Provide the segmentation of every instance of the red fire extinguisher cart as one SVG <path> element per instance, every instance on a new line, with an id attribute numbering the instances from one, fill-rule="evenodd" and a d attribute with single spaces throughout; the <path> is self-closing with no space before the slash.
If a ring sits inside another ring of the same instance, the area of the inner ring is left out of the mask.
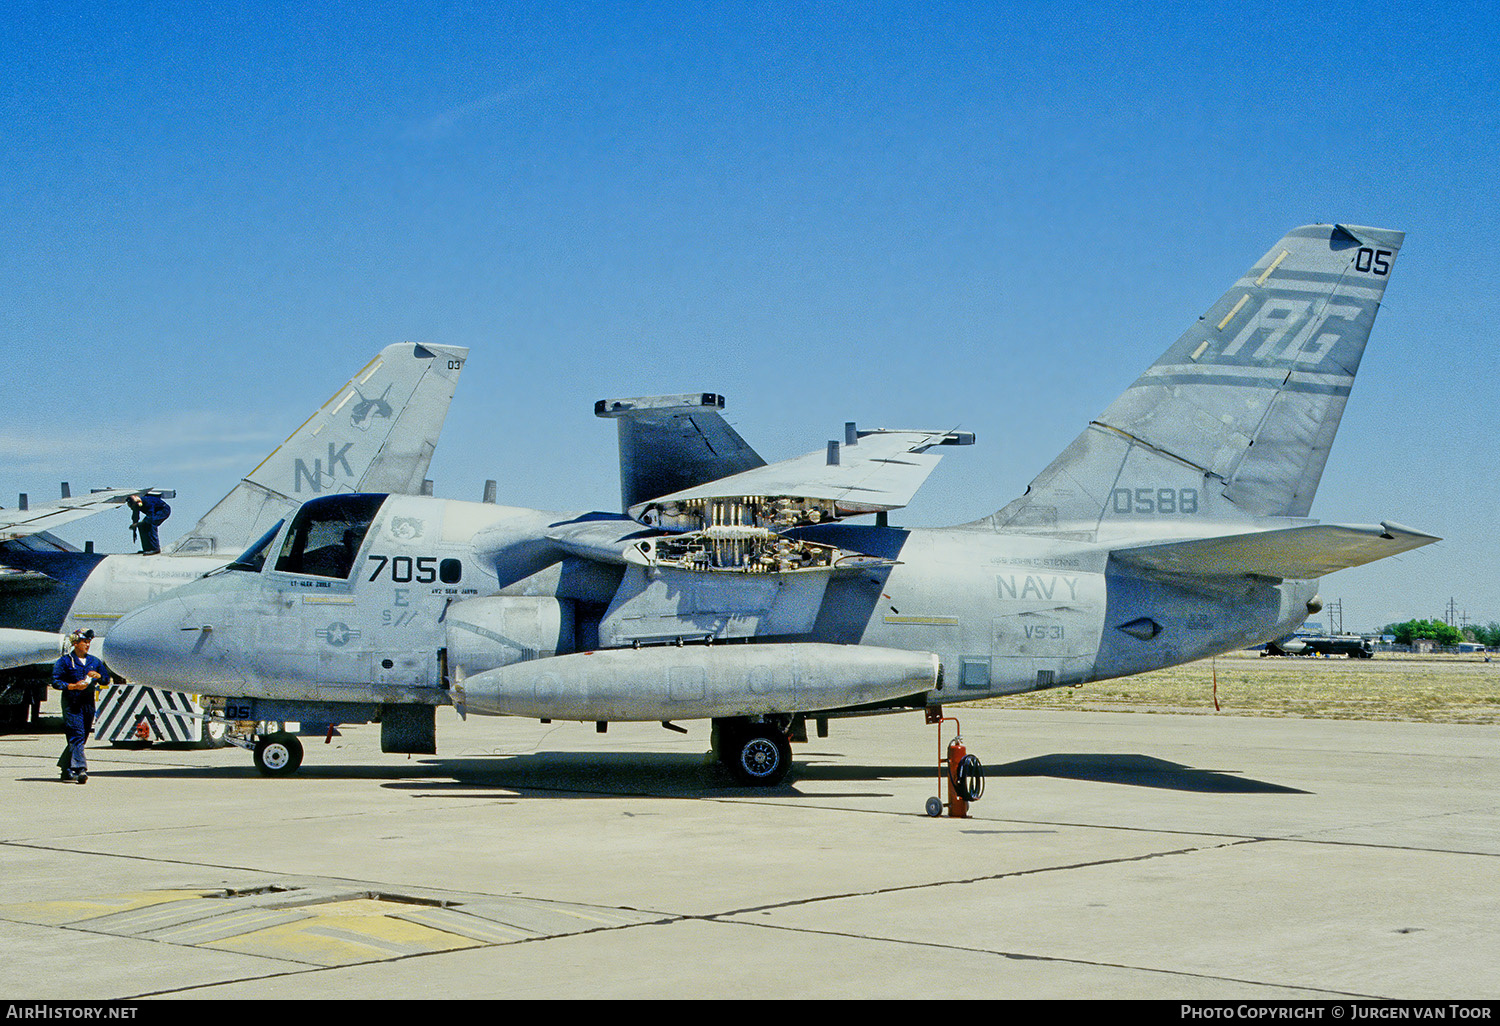
<path id="1" fill-rule="evenodd" d="M 947 802 L 936 796 L 929 798 L 926 804 L 926 813 L 932 817 L 940 817 L 945 806 L 952 818 L 967 818 L 970 804 L 980 799 L 983 792 L 983 768 L 977 757 L 968 753 L 961 735 L 961 726 L 957 718 L 943 716 L 940 706 L 927 709 L 927 722 L 938 726 L 938 768 L 940 793 L 946 778 Z M 945 752 L 942 743 L 942 723 L 953 722 L 955 733 Z"/>

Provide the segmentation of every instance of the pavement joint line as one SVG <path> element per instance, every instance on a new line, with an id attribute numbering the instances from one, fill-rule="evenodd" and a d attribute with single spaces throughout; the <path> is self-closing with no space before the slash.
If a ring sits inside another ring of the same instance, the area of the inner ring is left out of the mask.
<path id="1" fill-rule="evenodd" d="M 841 937 L 858 940 L 986 955 L 1013 960 L 1068 964 L 1100 968 L 1106 968 L 1286 990 L 1294 990 L 1360 1000 L 1389 1000 L 1383 996 L 1330 989 L 1300 984 L 1272 982 L 1213 974 L 1067 957 L 1014 952 L 931 941 L 885 937 L 874 935 L 746 921 L 737 925 L 804 934 Z"/>
<path id="2" fill-rule="evenodd" d="M 1258 835 L 1227 833 L 1203 830 L 1062 821 L 1028 820 L 976 820 L 975 823 L 1003 824 L 1007 823 L 1036 826 L 1070 827 L 1084 829 L 1226 838 L 1236 838 L 1243 841 L 1321 844 L 1387 850 L 1422 852 L 1437 854 L 1471 855 L 1483 857 L 1500 857 L 1498 853 L 1350 840 L 1322 839 L 1311 833 L 1295 833 L 1284 835 Z M 1460 814 L 1495 814 L 1496 809 L 1488 806 L 1425 817 L 1416 817 L 1388 822 L 1407 822 Z M 1331 830 L 1343 830 L 1372 825 L 1366 823 L 1327 828 Z"/>
<path id="3" fill-rule="evenodd" d="M 205 983 L 188 985 L 138 993 L 110 1000 L 130 1001 L 192 993 L 197 990 L 236 984 L 253 984 L 270 980 L 309 975 L 342 967 L 308 966 L 308 967 L 261 975 L 243 976 L 232 979 L 220 979 Z"/>
<path id="4" fill-rule="evenodd" d="M 0 848 L 15 847 L 48 852 L 53 852 L 103 858 L 111 858 L 139 862 L 217 870 L 265 874 L 269 871 L 256 867 L 234 865 L 151 856 L 92 850 L 65 846 L 58 844 L 47 844 L 17 840 L 0 840 Z"/>
<path id="5" fill-rule="evenodd" d="M 1230 843 L 1273 841 L 1403 851 L 1483 857 L 1500 857 L 1492 852 L 1321 838 L 1309 832 L 1281 836 L 1241 834 L 1171 828 L 1083 822 L 1011 819 L 971 819 L 975 824 L 1041 826 L 1234 839 Z M 86 855 L 93 855 L 256 872 L 255 868 L 208 863 L 187 862 L 74 848 L 27 838 L 0 839 L 0 848 L 6 845 Z M 126 836 L 141 833 L 183 829 L 182 823 L 159 826 L 148 826 L 133 830 L 92 834 L 88 836 Z M 668 800 L 712 801 L 734 804 L 752 800 L 707 796 L 663 796 L 637 795 L 648 798 L 656 797 Z M 1416 819 L 1436 819 L 1464 814 L 1495 814 L 1493 805 L 1436 814 Z M 927 818 L 924 812 L 869 812 L 868 815 Z M 762 804 L 801 809 L 835 808 L 778 802 L 766 802 Z M 1354 824 L 1330 829 L 1348 829 L 1371 824 Z M 607 797 L 621 797 L 611 793 L 601 793 Z M 564 793 L 600 793 L 596 792 L 559 792 Z M 492 802 L 479 802 L 475 805 L 486 805 Z M 854 811 L 837 807 L 836 811 Z"/>
<path id="6" fill-rule="evenodd" d="M 931 881 L 852 892 L 815 896 L 691 917 L 711 920 L 760 912 L 804 906 L 829 901 L 884 895 L 949 886 L 962 886 L 1042 874 L 1124 864 L 1216 850 L 1250 844 L 1262 843 L 1261 839 L 1252 838 L 1232 841 L 1226 843 L 1146 853 L 1138 855 L 1002 872 L 974 877 Z"/>
<path id="7" fill-rule="evenodd" d="M 1362 828 L 1378 827 L 1446 819 L 1459 816 L 1480 815 L 1494 816 L 1500 810 L 1500 806 L 1492 805 L 1486 805 L 1460 809 L 1447 810 L 1424 815 L 1416 815 L 1394 819 L 1374 820 L 1343 826 L 1329 826 L 1317 831 L 1313 831 L 1293 836 L 1315 842 L 1316 834 L 1350 829 L 1353 825 Z M 1446 849 L 1412 848 L 1412 850 L 1429 851 L 1442 851 L 1450 853 L 1465 854 Z M 1391 848 L 1403 848 L 1408 846 L 1378 845 L 1370 845 L 1374 847 Z M 1358 843 L 1350 842 L 1329 841 L 1325 843 Z M 1475 852 L 1474 854 L 1492 854 Z"/>

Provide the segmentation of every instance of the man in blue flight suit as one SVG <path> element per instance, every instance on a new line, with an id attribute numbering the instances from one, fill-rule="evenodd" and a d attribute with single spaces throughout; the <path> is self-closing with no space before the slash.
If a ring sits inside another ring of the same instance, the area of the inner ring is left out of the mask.
<path id="1" fill-rule="evenodd" d="M 73 650 L 55 662 L 53 674 L 53 687 L 60 691 L 64 731 L 67 743 L 58 763 L 62 780 L 83 784 L 87 782 L 87 770 L 84 747 L 92 728 L 95 710 L 95 688 L 107 681 L 110 672 L 101 660 L 88 653 L 94 634 L 93 630 L 79 630 L 68 635 Z"/>
<path id="2" fill-rule="evenodd" d="M 132 528 L 136 533 L 142 548 L 142 554 L 160 554 L 158 527 L 170 516 L 170 507 L 160 496 L 148 493 L 128 496 L 127 501 L 132 511 Z"/>

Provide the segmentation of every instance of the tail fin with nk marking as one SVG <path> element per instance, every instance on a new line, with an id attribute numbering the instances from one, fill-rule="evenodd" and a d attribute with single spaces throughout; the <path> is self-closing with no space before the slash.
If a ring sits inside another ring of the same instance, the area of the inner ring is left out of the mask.
<path id="1" fill-rule="evenodd" d="M 302 502 L 319 495 L 353 491 L 419 493 L 468 352 L 467 348 L 406 343 L 386 347 L 202 518 L 192 531 L 172 548 L 178 554 L 235 554 Z"/>

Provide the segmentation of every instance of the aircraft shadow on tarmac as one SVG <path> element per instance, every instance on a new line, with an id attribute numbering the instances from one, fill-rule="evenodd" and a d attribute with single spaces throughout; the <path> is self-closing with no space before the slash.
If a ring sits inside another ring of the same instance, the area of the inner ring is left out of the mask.
<path id="1" fill-rule="evenodd" d="M 986 769 L 985 778 L 1002 777 L 1045 776 L 1077 780 L 1124 784 L 1132 786 L 1207 793 L 1256 793 L 1305 794 L 1310 792 L 1244 777 L 1233 771 L 1201 769 L 1139 754 L 1082 754 L 1047 755 Z"/>
<path id="2" fill-rule="evenodd" d="M 834 753 L 799 752 L 787 781 L 773 788 L 742 787 L 706 755 L 638 752 L 541 752 L 447 758 L 424 757 L 398 764 L 372 765 L 305 764 L 296 776 L 286 781 L 267 780 L 267 787 L 296 782 L 297 778 L 374 780 L 391 789 L 420 792 L 428 796 L 473 796 L 476 792 L 502 790 L 519 797 L 669 796 L 674 797 L 868 797 L 889 794 L 865 789 L 836 793 L 820 790 L 814 796 L 798 790 L 798 783 L 843 783 L 867 786 L 885 781 L 923 778 L 938 782 L 939 765 L 850 764 Z M 1058 753 L 985 767 L 984 776 L 990 781 L 1006 777 L 1043 777 L 1210 794 L 1306 794 L 1299 789 L 1245 777 L 1232 770 L 1202 769 L 1139 754 Z M 159 779 L 214 779 L 254 777 L 259 774 L 251 766 L 176 767 L 119 769 L 101 767 L 102 775 Z"/>

